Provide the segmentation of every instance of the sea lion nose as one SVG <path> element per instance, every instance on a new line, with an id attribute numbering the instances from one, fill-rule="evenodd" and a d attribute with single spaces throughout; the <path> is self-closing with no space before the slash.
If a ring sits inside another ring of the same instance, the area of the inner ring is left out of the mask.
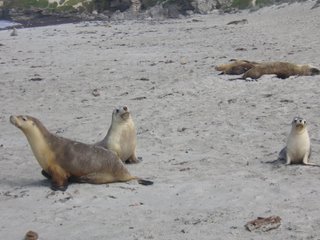
<path id="1" fill-rule="evenodd" d="M 125 105 L 123 108 L 124 111 L 127 111 L 128 109 Z"/>

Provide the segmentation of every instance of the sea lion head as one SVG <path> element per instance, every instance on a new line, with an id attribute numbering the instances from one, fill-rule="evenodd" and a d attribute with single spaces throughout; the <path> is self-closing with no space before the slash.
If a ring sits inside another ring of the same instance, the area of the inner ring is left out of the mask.
<path id="1" fill-rule="evenodd" d="M 124 106 L 116 108 L 113 110 L 112 118 L 114 122 L 115 121 L 119 122 L 128 120 L 130 118 L 130 114 L 129 110 L 127 106 Z"/>
<path id="2" fill-rule="evenodd" d="M 21 115 L 17 116 L 10 116 L 10 122 L 15 126 L 20 129 L 25 133 L 29 131 L 35 127 L 36 127 L 36 121 L 33 117 L 25 115 Z"/>
<path id="3" fill-rule="evenodd" d="M 320 74 L 320 70 L 317 68 L 313 66 L 307 65 L 297 65 L 300 69 L 301 74 L 299 75 L 311 76 L 318 75 Z"/>
<path id="4" fill-rule="evenodd" d="M 292 130 L 298 132 L 298 133 L 301 132 L 306 129 L 307 123 L 308 122 L 304 119 L 300 117 L 295 117 L 292 122 Z"/>
<path id="5" fill-rule="evenodd" d="M 311 76 L 315 75 L 319 75 L 320 74 L 320 70 L 314 67 L 312 67 L 311 66 L 310 71 Z"/>

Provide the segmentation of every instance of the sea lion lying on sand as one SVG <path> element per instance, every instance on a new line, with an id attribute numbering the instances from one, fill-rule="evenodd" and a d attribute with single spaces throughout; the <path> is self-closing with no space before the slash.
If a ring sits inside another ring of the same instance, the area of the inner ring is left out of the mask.
<path id="1" fill-rule="evenodd" d="M 320 70 L 314 67 L 307 65 L 300 65 L 287 62 L 268 62 L 262 63 L 253 62 L 245 60 L 236 60 L 228 64 L 223 64 L 216 67 L 216 70 L 223 72 L 220 74 L 227 74 L 231 75 L 240 74 L 244 73 L 242 77 L 229 80 L 236 80 L 241 79 L 245 80 L 250 78 L 255 80 L 266 74 L 274 74 L 279 78 L 283 79 L 287 78 L 291 76 L 311 76 L 320 74 Z"/>
<path id="2" fill-rule="evenodd" d="M 299 65 L 291 63 L 285 62 L 271 62 L 269 63 L 261 63 L 256 65 L 252 68 L 247 71 L 243 74 L 242 79 L 248 79 L 246 78 L 256 79 L 260 78 L 262 75 L 269 74 L 275 74 L 278 78 L 285 79 L 291 76 L 309 76 L 318 75 L 320 74 L 320 70 L 316 68 L 312 67 L 308 65 Z"/>

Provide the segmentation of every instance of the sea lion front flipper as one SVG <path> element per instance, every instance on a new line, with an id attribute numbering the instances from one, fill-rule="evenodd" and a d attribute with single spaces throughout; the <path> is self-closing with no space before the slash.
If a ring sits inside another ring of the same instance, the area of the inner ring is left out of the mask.
<path id="1" fill-rule="evenodd" d="M 56 183 L 52 181 L 51 184 L 51 189 L 54 191 L 66 191 L 68 187 L 68 184 L 63 185 L 59 185 Z"/>
<path id="2" fill-rule="evenodd" d="M 138 160 L 140 159 L 136 157 L 135 152 L 133 155 L 128 158 L 125 162 L 125 163 L 134 164 L 138 163 L 142 160 Z"/>
<path id="3" fill-rule="evenodd" d="M 148 186 L 149 185 L 153 185 L 154 182 L 152 181 L 147 180 L 143 179 L 137 179 L 138 183 L 142 185 Z"/>
<path id="4" fill-rule="evenodd" d="M 60 167 L 58 166 L 50 166 L 48 170 L 49 174 L 51 177 L 51 189 L 55 191 L 59 190 L 60 191 L 64 191 L 67 189 L 68 185 L 68 180 L 66 172 Z"/>
<path id="5" fill-rule="evenodd" d="M 291 76 L 285 73 L 278 73 L 276 74 L 277 78 L 284 79 L 288 78 Z"/>

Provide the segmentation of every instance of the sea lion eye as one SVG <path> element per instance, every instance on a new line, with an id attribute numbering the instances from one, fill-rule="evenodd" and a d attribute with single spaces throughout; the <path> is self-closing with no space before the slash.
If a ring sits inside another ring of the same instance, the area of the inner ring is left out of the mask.
<path id="1" fill-rule="evenodd" d="M 116 109 L 116 113 L 119 113 L 119 109 Z"/>
<path id="2" fill-rule="evenodd" d="M 27 121 L 27 118 L 23 116 L 22 115 L 22 120 L 25 121 Z"/>
<path id="3" fill-rule="evenodd" d="M 127 111 L 128 109 L 125 105 L 123 108 L 124 111 Z"/>

